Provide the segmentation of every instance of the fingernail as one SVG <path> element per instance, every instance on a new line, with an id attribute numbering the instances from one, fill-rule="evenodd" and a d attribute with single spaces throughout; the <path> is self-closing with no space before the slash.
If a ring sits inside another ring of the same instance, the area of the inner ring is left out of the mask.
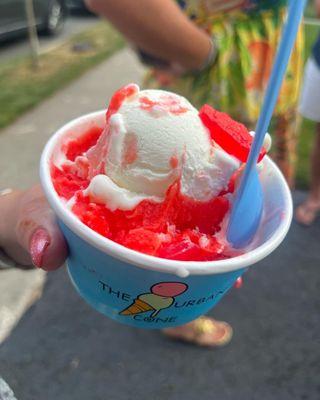
<path id="1" fill-rule="evenodd" d="M 46 230 L 42 228 L 38 228 L 33 234 L 30 241 L 30 245 L 29 247 L 31 258 L 33 263 L 36 267 L 41 268 L 42 266 L 44 253 L 50 243 L 50 237 L 47 231 L 48 230 Z"/>

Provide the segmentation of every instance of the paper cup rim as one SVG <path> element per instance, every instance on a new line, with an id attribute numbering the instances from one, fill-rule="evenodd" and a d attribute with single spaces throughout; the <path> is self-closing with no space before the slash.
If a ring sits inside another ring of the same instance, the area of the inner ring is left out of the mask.
<path id="1" fill-rule="evenodd" d="M 99 110 L 74 119 L 63 126 L 54 133 L 45 146 L 41 156 L 40 165 L 40 178 L 42 186 L 49 203 L 58 217 L 69 229 L 86 242 L 106 254 L 120 260 L 144 269 L 177 275 L 181 277 L 186 277 L 190 275 L 206 275 L 226 273 L 247 267 L 258 262 L 268 255 L 282 242 L 288 231 L 291 223 L 293 210 L 291 194 L 287 184 L 279 169 L 271 159 L 266 156 L 266 160 L 272 169 L 275 176 L 282 183 L 284 202 L 286 206 L 284 215 L 278 227 L 269 239 L 259 246 L 248 252 L 232 258 L 214 261 L 180 261 L 172 260 L 156 257 L 135 251 L 104 237 L 85 225 L 68 209 L 65 206 L 56 192 L 51 179 L 50 170 L 50 161 L 53 150 L 59 138 L 64 136 L 65 132 L 78 125 L 89 120 L 93 120 L 105 114 L 105 110 Z"/>

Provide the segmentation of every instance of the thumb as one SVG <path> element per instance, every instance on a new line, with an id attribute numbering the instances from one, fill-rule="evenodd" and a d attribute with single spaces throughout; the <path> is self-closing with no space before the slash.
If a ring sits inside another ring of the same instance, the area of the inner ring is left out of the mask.
<path id="1" fill-rule="evenodd" d="M 48 271 L 54 270 L 60 267 L 64 262 L 67 256 L 67 245 L 62 233 L 57 224 L 55 216 L 44 196 L 44 195 L 39 185 L 25 192 L 21 199 L 15 232 L 17 241 L 21 246 L 29 255 L 33 264 L 38 267 Z"/>

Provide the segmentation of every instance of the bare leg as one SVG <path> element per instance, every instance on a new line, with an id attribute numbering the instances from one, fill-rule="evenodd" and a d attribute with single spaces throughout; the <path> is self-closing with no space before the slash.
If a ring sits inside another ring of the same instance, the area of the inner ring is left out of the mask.
<path id="1" fill-rule="evenodd" d="M 310 190 L 307 198 L 296 210 L 295 216 L 297 221 L 305 225 L 311 225 L 315 219 L 320 211 L 320 123 L 316 123 L 316 136 L 311 157 L 311 181 Z"/>

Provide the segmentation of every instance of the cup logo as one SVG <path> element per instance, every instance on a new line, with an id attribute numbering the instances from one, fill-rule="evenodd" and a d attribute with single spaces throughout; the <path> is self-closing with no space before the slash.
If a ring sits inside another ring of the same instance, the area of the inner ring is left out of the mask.
<path id="1" fill-rule="evenodd" d="M 123 316 L 135 316 L 135 315 L 147 312 L 151 312 L 150 318 L 153 318 L 157 316 L 161 310 L 166 309 L 172 306 L 175 302 L 175 298 L 183 293 L 188 289 L 188 285 L 184 283 L 178 282 L 162 282 L 155 284 L 150 288 L 150 292 L 139 294 L 130 306 L 121 311 L 119 314 Z"/>

